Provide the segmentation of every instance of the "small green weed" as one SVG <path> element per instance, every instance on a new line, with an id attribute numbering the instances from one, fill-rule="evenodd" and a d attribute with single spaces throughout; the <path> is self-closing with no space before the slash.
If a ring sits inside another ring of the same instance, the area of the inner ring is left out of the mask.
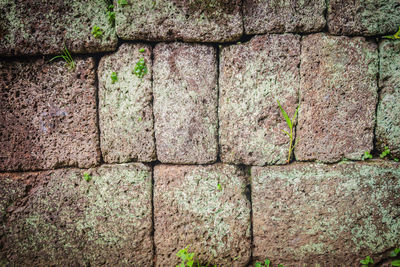
<path id="1" fill-rule="evenodd" d="M 388 146 L 385 146 L 385 150 L 380 154 L 380 158 L 382 158 L 382 159 L 386 157 L 386 156 L 390 154 L 390 150 L 389 150 Z"/>
<path id="2" fill-rule="evenodd" d="M 390 257 L 397 257 L 400 253 L 400 248 L 398 248 L 394 249 L 390 254 Z"/>
<path id="3" fill-rule="evenodd" d="M 93 26 L 92 32 L 91 32 L 94 37 L 97 38 L 101 38 L 103 35 L 103 31 L 99 27 L 95 25 L 96 26 Z"/>
<path id="4" fill-rule="evenodd" d="M 107 14 L 109 23 L 113 26 L 115 25 L 115 19 L 114 4 L 113 6 L 112 4 L 108 6 L 107 10 Z"/>
<path id="5" fill-rule="evenodd" d="M 362 267 L 368 267 L 370 263 L 371 264 L 375 263 L 374 262 L 373 259 L 369 256 L 365 256 L 367 257 L 365 259 L 360 261 L 360 262 L 362 265 Z"/>
<path id="6" fill-rule="evenodd" d="M 382 37 L 384 38 L 396 40 L 394 39 L 400 39 L 400 26 L 399 29 L 394 35 L 384 36 Z"/>
<path id="7" fill-rule="evenodd" d="M 92 180 L 92 176 L 87 173 L 84 173 L 83 178 L 88 182 L 90 182 Z"/>
<path id="8" fill-rule="evenodd" d="M 400 161 L 399 158 L 395 158 L 393 159 L 395 162 L 399 162 Z"/>
<path id="9" fill-rule="evenodd" d="M 148 71 L 145 61 L 143 57 L 141 57 L 136 64 L 134 69 L 133 74 L 134 74 L 139 78 L 143 78 L 145 74 L 146 75 Z M 140 51 L 138 52 L 142 53 L 146 50 L 143 48 L 142 48 L 138 50 Z"/>
<path id="10" fill-rule="evenodd" d="M 71 70 L 75 69 L 76 66 L 74 61 L 66 46 L 64 45 L 63 55 L 59 55 L 54 57 L 51 59 L 50 58 L 50 62 L 54 60 L 54 59 L 61 58 L 65 60 L 66 64 Z"/>
<path id="11" fill-rule="evenodd" d="M 111 76 L 111 80 L 112 84 L 113 84 L 118 81 L 117 73 L 116 72 L 112 72 Z"/>
<path id="12" fill-rule="evenodd" d="M 269 267 L 270 265 L 270 260 L 268 259 L 266 259 L 264 263 L 257 262 L 255 263 L 255 267 Z"/>
<path id="13" fill-rule="evenodd" d="M 217 189 L 218 191 L 222 191 L 222 186 L 219 182 L 217 185 Z"/>
<path id="14" fill-rule="evenodd" d="M 282 133 L 283 132 L 289 137 L 290 141 L 289 146 L 287 163 L 290 163 L 292 151 L 293 151 L 297 143 L 293 144 L 293 128 L 298 112 L 300 105 L 299 103 L 298 107 L 297 107 L 293 117 L 292 120 L 291 120 L 285 111 L 282 107 L 279 101 L 279 100 L 276 99 L 277 102 L 280 110 L 283 116 L 284 117 L 289 128 L 289 132 L 286 131 L 281 129 Z"/>
<path id="15" fill-rule="evenodd" d="M 362 159 L 363 161 L 368 159 L 372 159 L 373 157 L 370 153 L 369 151 L 365 151 L 363 157 L 362 155 Z"/>
<path id="16" fill-rule="evenodd" d="M 208 267 L 209 265 L 210 264 L 204 265 L 202 265 L 198 262 L 200 261 L 195 260 L 195 253 L 189 253 L 188 248 L 189 247 L 185 247 L 184 249 L 179 250 L 177 254 L 176 254 L 180 259 L 181 261 L 182 262 L 175 267 L 193 267 L 191 266 L 200 267 Z M 215 264 L 214 267 L 217 267 Z"/>
<path id="17" fill-rule="evenodd" d="M 119 5 L 123 7 L 123 6 L 128 5 L 128 4 L 127 0 L 119 0 L 117 1 L 118 5 Z"/>

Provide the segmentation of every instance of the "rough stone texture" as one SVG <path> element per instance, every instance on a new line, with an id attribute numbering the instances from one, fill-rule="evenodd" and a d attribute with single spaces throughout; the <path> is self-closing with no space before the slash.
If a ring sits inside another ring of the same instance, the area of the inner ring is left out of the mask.
<path id="1" fill-rule="evenodd" d="M 155 133 L 158 159 L 164 163 L 202 164 L 213 162 L 217 159 L 217 75 L 216 51 L 213 47 L 204 45 L 175 43 L 166 44 L 162 43 L 157 45 L 154 50 L 154 79 L 153 83 L 154 99 Z"/>
<path id="2" fill-rule="evenodd" d="M 128 5 L 117 7 L 116 18 L 116 30 L 119 37 L 123 39 L 132 40 L 170 41 L 175 40 L 181 40 L 191 42 L 220 42 L 233 41 L 239 39 L 243 32 L 240 0 L 148 0 L 138 1 L 128 0 Z"/>
<path id="3" fill-rule="evenodd" d="M 334 34 L 341 35 L 357 35 L 368 36 L 388 34 L 396 32 L 400 24 L 400 15 L 399 0 L 328 0 L 328 11 L 327 16 L 329 31 Z"/>
<path id="4" fill-rule="evenodd" d="M 244 0 L 243 7 L 243 12 L 244 26 L 246 34 L 276 33 L 293 32 L 316 32 L 322 30 L 325 26 L 326 22 L 324 14 L 326 7 L 325 0 L 309 0 L 305 1 L 289 0 Z"/>
<path id="5" fill-rule="evenodd" d="M 280 112 L 275 98 L 279 100 L 286 111 L 292 117 L 297 106 L 298 100 L 300 52 L 300 36 L 285 34 L 283 35 L 267 35 L 254 37 L 251 41 L 245 44 L 227 46 L 222 49 L 220 69 L 219 118 L 220 124 L 219 129 L 221 161 L 230 163 L 251 165 L 280 164 L 286 162 L 289 140 L 281 130 L 289 130 L 284 119 Z"/>
<path id="6" fill-rule="evenodd" d="M 0 232 L 3 225 L 3 221 L 5 217 L 6 211 L 13 203 L 24 196 L 26 189 L 27 191 L 27 186 L 21 181 L 22 179 L 16 174 L 10 174 L 6 175 L 4 174 L 0 174 Z M 0 239 L 2 235 L 0 234 Z"/>
<path id="7" fill-rule="evenodd" d="M 380 261 L 386 252 L 400 245 L 400 211 L 399 207 L 400 199 L 400 165 L 396 163 L 387 163 L 380 161 L 371 161 L 367 163 L 347 163 L 335 165 L 300 163 L 287 166 L 257 167 L 252 167 L 252 189 L 253 235 L 254 245 L 253 256 L 254 260 L 264 260 L 267 256 L 273 263 L 280 263 L 287 266 L 334 266 L 341 264 L 345 266 L 360 266 L 360 260 L 370 254 L 376 263 Z"/>
<path id="8" fill-rule="evenodd" d="M 376 147 L 381 153 L 386 145 L 389 147 L 392 156 L 400 157 L 400 78 L 400 74 L 399 70 L 400 66 L 400 41 L 383 41 L 380 45 L 380 79 L 379 84 L 381 89 L 380 94 L 380 98 L 377 111 L 377 124 L 375 129 L 376 139 Z"/>
<path id="9" fill-rule="evenodd" d="M 108 5 L 107 1 L 101 0 L 94 0 L 89 2 L 84 0 L 62 1 L 34 0 L 5 0 L 0 2 L 0 12 L 2 15 L 0 18 L 0 55 L 23 55 L 46 54 L 56 54 L 63 50 L 64 43 L 68 48 L 70 52 L 81 53 L 87 52 L 110 51 L 115 49 L 117 44 L 117 39 L 114 28 L 110 23 L 106 14 Z M 103 36 L 100 38 L 95 38 L 91 32 L 94 25 L 100 27 L 103 31 Z"/>
<path id="10" fill-rule="evenodd" d="M 105 56 L 101 59 L 99 66 L 99 116 L 100 132 L 101 136 L 100 141 L 104 162 L 124 162 L 134 160 L 148 162 L 156 159 L 155 151 L 153 121 L 152 102 L 152 73 L 151 46 L 140 44 L 123 44 L 116 53 Z M 134 66 L 142 56 L 145 60 L 148 71 L 143 78 L 139 78 L 133 74 Z M 115 71 L 119 81 L 112 83 L 111 75 Z M 142 53 L 138 50 L 142 48 L 146 50 Z"/>
<path id="11" fill-rule="evenodd" d="M 297 128 L 298 143 L 295 149 L 296 160 L 316 160 L 324 162 L 333 162 L 338 161 L 344 157 L 350 159 L 360 160 L 365 151 L 373 150 L 373 132 L 375 121 L 375 111 L 377 100 L 377 84 L 378 60 L 377 45 L 360 37 L 354 38 L 330 36 L 323 34 L 315 34 L 304 37 L 302 42 L 301 69 L 301 101 L 299 113 L 299 122 Z"/>
<path id="12" fill-rule="evenodd" d="M 151 169 L 141 164 L 126 164 L 122 165 L 104 165 L 98 168 L 84 171 L 76 169 L 65 169 L 37 173 L 38 185 L 31 189 L 28 196 L 11 209 L 5 228 L 5 236 L 0 242 L 1 253 L 11 266 L 98 266 L 102 265 L 111 266 L 152 266 L 153 252 L 151 232 L 152 228 L 152 213 L 151 200 L 152 194 Z M 90 182 L 85 181 L 82 176 L 85 171 L 93 176 Z"/>
<path id="13" fill-rule="evenodd" d="M 86 59 L 75 59 L 76 67 L 75 71 L 69 71 L 64 62 L 60 61 L 49 63 L 43 60 L 27 61 L 0 61 L 0 117 L 0 170 L 23 170 L 46 169 L 63 166 L 72 166 L 87 167 L 95 165 L 100 158 L 96 117 L 96 96 L 94 66 L 94 61 L 91 57 Z"/>
<path id="14" fill-rule="evenodd" d="M 242 170 L 235 166 L 229 165 L 218 164 L 206 166 L 189 166 L 157 165 L 154 170 L 154 213 L 156 257 L 156 266 L 175 266 L 179 260 L 175 253 L 189 245 L 189 252 L 195 252 L 199 260 L 205 265 L 208 261 L 210 266 L 246 266 L 250 258 L 250 204 L 247 194 L 247 180 Z"/>

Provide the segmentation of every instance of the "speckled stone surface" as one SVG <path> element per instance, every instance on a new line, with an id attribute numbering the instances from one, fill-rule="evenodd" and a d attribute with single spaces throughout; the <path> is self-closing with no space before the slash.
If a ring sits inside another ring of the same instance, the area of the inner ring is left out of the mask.
<path id="1" fill-rule="evenodd" d="M 246 266 L 250 258 L 250 203 L 247 195 L 247 178 L 242 170 L 235 166 L 229 165 L 217 164 L 206 166 L 191 166 L 157 165 L 154 170 L 154 219 L 155 233 L 154 237 L 156 249 L 156 266 L 174 266 L 179 263 L 176 254 L 179 250 L 189 245 L 189 252 L 195 252 L 202 264 L 209 262 L 210 266 Z"/>
<path id="2" fill-rule="evenodd" d="M 152 73 L 151 46 L 140 44 L 123 44 L 116 53 L 104 56 L 100 61 L 98 74 L 99 76 L 99 109 L 100 139 L 101 149 L 104 161 L 109 163 L 116 162 L 138 161 L 147 162 L 154 160 L 156 156 L 154 138 L 152 103 Z M 140 58 L 144 58 L 147 69 L 147 73 L 141 78 L 136 76 L 133 72 L 136 64 Z M 118 80 L 113 83 L 111 76 L 115 71 Z M 139 52 L 140 49 L 144 49 L 144 52 Z"/>
<path id="3" fill-rule="evenodd" d="M 326 22 L 324 13 L 326 9 L 325 0 L 300 1 L 286 0 L 243 0 L 243 14 L 244 26 L 246 34 L 278 33 L 291 32 L 301 33 L 302 32 L 314 32 L 321 31 L 325 26 Z"/>
<path id="4" fill-rule="evenodd" d="M 211 163 L 217 160 L 217 127 L 218 123 L 217 114 L 217 65 L 216 50 L 213 46 L 194 44 L 172 43 L 167 44 L 163 43 L 155 45 L 154 54 L 154 77 L 153 81 L 154 101 L 155 130 L 157 157 L 162 163 L 197 164 Z"/>
<path id="5" fill-rule="evenodd" d="M 287 166 L 259 167 L 253 167 L 251 172 L 252 178 L 253 243 L 254 241 L 253 259 L 260 261 L 268 257 L 273 263 L 280 263 L 287 266 L 333 266 L 340 264 L 344 266 L 360 266 L 360 260 L 370 255 L 377 264 L 384 256 L 385 252 L 399 246 L 400 234 L 399 208 L 400 198 L 400 163 L 389 163 L 376 160 L 359 163 L 348 163 L 332 165 L 305 163 L 298 163 Z"/>
<path id="6" fill-rule="evenodd" d="M 381 90 L 377 113 L 377 122 L 375 130 L 376 138 L 376 147 L 381 153 L 387 145 L 391 152 L 391 156 L 396 157 L 400 157 L 400 74 L 399 70 L 400 66 L 400 41 L 385 40 L 380 45 L 380 78 L 379 85 Z"/>
<path id="7" fill-rule="evenodd" d="M 3 14 L 0 18 L 0 55 L 24 55 L 47 54 L 59 54 L 64 48 L 64 43 L 70 52 L 79 53 L 106 51 L 111 51 L 115 49 L 117 45 L 117 39 L 113 25 L 108 21 L 107 10 L 108 5 L 106 0 L 93 0 L 89 2 L 84 0 L 62 1 L 32 0 L 5 0 L 0 2 L 0 13 Z M 104 35 L 100 38 L 95 38 L 91 33 L 94 26 L 100 27 Z"/>
<path id="8" fill-rule="evenodd" d="M 219 123 L 220 153 L 222 162 L 251 165 L 281 164 L 286 163 L 289 140 L 281 130 L 289 130 L 274 98 L 278 99 L 291 118 L 294 113 L 298 102 L 300 51 L 300 36 L 289 34 L 282 35 L 267 35 L 254 37 L 249 43 L 228 46 L 223 48 L 220 57 L 219 100 Z"/>
<path id="9" fill-rule="evenodd" d="M 5 227 L 5 236 L 0 240 L 1 258 L 13 266 L 48 266 L 52 265 L 63 266 L 97 266 L 101 265 L 114 266 L 152 266 L 153 260 L 153 250 L 151 233 L 152 229 L 152 211 L 151 200 L 152 194 L 151 169 L 141 164 L 124 164 L 122 165 L 104 165 L 98 168 L 89 170 L 65 169 L 36 173 L 37 185 L 33 186 L 26 197 L 9 210 Z M 88 182 L 82 177 L 85 172 L 92 176 L 92 180 Z M 0 179 L 4 179 L 9 174 L 2 174 Z M 20 173 L 21 176 L 29 175 Z"/>
<path id="10" fill-rule="evenodd" d="M 138 1 L 128 0 L 128 4 L 123 6 L 118 5 L 116 11 L 116 30 L 119 37 L 126 40 L 140 40 L 163 41 L 182 40 L 188 42 L 220 42 L 233 41 L 239 39 L 243 32 L 242 19 L 240 6 L 241 0 L 148 0 Z"/>
<path id="11" fill-rule="evenodd" d="M 49 63 L 43 60 L 21 61 L 0 61 L 0 170 L 28 170 L 47 169 L 64 166 L 90 167 L 98 163 L 100 159 L 96 113 L 95 64 L 93 58 L 80 59 L 75 57 L 76 69 L 72 72 L 66 67 L 64 62 L 59 60 Z"/>
<path id="12" fill-rule="evenodd" d="M 399 0 L 375 0 L 371 1 L 361 0 L 330 0 L 328 3 L 328 9 L 327 16 L 329 32 L 339 35 L 358 35 L 367 36 L 380 35 L 394 33 L 397 31 L 400 24 L 400 15 Z"/>
<path id="13" fill-rule="evenodd" d="M 375 111 L 377 100 L 377 90 L 378 56 L 377 45 L 360 37 L 353 38 L 330 36 L 323 34 L 313 34 L 303 38 L 302 43 L 301 68 L 301 100 L 297 130 L 298 143 L 295 149 L 296 160 L 315 160 L 325 162 L 335 162 L 344 158 L 360 160 L 365 151 L 373 150 L 373 133 L 375 121 Z"/>

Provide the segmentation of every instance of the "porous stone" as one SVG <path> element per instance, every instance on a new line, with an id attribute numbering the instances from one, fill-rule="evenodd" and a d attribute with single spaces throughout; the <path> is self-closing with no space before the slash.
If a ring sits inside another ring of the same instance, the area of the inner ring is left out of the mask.
<path id="1" fill-rule="evenodd" d="M 322 30 L 325 26 L 326 22 L 324 13 L 326 9 L 326 5 L 325 0 L 302 1 L 286 0 L 244 0 L 243 5 L 243 14 L 244 26 L 246 34 L 276 33 L 293 32 L 299 33 L 302 32 L 316 32 Z"/>
<path id="2" fill-rule="evenodd" d="M 27 170 L 48 169 L 63 166 L 70 166 L 89 167 L 98 163 L 100 159 L 96 112 L 96 96 L 94 64 L 93 58 L 79 59 L 75 59 L 76 68 L 72 71 L 68 70 L 64 62 L 60 61 L 49 63 L 43 60 L 19 61 L 0 61 L 0 68 L 0 137 L 0 170 Z"/>
<path id="3" fill-rule="evenodd" d="M 377 45 L 360 37 L 353 38 L 330 36 L 323 34 L 315 34 L 304 37 L 302 41 L 301 69 L 301 99 L 297 132 L 298 143 L 295 149 L 296 160 L 316 160 L 324 162 L 334 162 L 344 158 L 360 160 L 365 151 L 373 150 L 373 132 L 375 121 L 375 111 L 377 100 L 377 84 L 378 60 Z"/>
<path id="4" fill-rule="evenodd" d="M 154 224 L 155 228 L 154 239 L 156 248 L 156 266 L 175 266 L 180 262 L 176 254 L 181 249 L 188 247 L 189 252 L 195 253 L 197 259 L 204 264 L 208 263 L 212 266 L 246 266 L 250 258 L 250 203 L 247 197 L 247 180 L 243 170 L 231 165 L 216 164 L 207 166 L 191 166 L 157 165 L 154 170 Z"/>
<path id="5" fill-rule="evenodd" d="M 371 1 L 361 0 L 328 0 L 328 7 L 327 16 L 329 32 L 338 35 L 355 35 L 370 36 L 387 34 L 396 32 L 400 24 L 400 15 L 399 0 L 375 0 Z"/>
<path id="6" fill-rule="evenodd" d="M 291 118 L 294 114 L 298 101 L 300 52 L 300 36 L 290 34 L 272 35 L 256 36 L 248 43 L 223 47 L 220 57 L 219 100 L 219 135 L 221 160 L 228 163 L 252 165 L 281 164 L 286 162 L 289 143 L 289 139 L 281 130 L 289 131 L 284 118 L 280 112 L 276 99 L 280 102 Z"/>
<path id="7" fill-rule="evenodd" d="M 143 164 L 125 164 L 123 165 L 104 165 L 98 168 L 86 170 L 70 169 L 63 169 L 38 173 L 36 179 L 41 181 L 30 190 L 27 197 L 12 208 L 5 226 L 5 235 L 0 244 L 1 251 L 3 258 L 13 266 L 97 266 L 101 265 L 114 266 L 152 266 L 153 260 L 153 250 L 151 233 L 152 229 L 152 211 L 151 200 L 152 196 L 151 169 Z M 84 172 L 90 174 L 93 179 L 88 182 L 83 177 Z"/>
<path id="8" fill-rule="evenodd" d="M 27 191 L 27 187 L 21 180 L 17 174 L 6 174 L 0 173 L 0 240 L 1 238 L 1 229 L 3 226 L 3 221 L 5 217 L 7 209 L 15 202 L 24 196 L 26 189 Z"/>
<path id="9" fill-rule="evenodd" d="M 154 100 L 155 134 L 158 160 L 164 163 L 201 164 L 214 162 L 217 158 L 217 94 L 217 65 L 216 50 L 211 46 L 206 45 L 175 43 L 161 43 L 154 48 L 154 77 L 153 82 Z"/>
<path id="10" fill-rule="evenodd" d="M 114 162 L 140 161 L 145 162 L 155 160 L 156 155 L 155 151 L 153 121 L 152 102 L 152 73 L 151 46 L 140 44 L 123 44 L 116 53 L 104 56 L 100 61 L 98 74 L 99 76 L 99 109 L 100 139 L 101 149 L 104 161 L 109 163 Z M 147 70 L 143 77 L 139 77 L 134 74 L 135 65 L 139 62 L 140 58 L 144 59 Z M 111 76 L 114 71 L 119 79 L 113 83 Z M 139 52 L 140 49 L 144 49 L 144 52 Z"/>
<path id="11" fill-rule="evenodd" d="M 379 102 L 377 110 L 377 122 L 375 130 L 376 140 L 376 148 L 381 152 L 385 150 L 385 146 L 388 146 L 390 150 L 391 156 L 400 157 L 400 75 L 399 71 L 400 65 L 400 41 L 383 41 L 380 45 L 380 78 L 379 83 L 380 89 Z"/>
<path id="12" fill-rule="evenodd" d="M 400 165 L 395 163 L 387 163 L 380 161 L 349 163 L 333 165 L 306 163 L 292 164 L 288 166 L 252 167 L 252 187 L 253 237 L 254 246 L 252 258 L 256 261 L 262 261 L 267 257 L 271 262 L 283 264 L 285 266 L 335 266 L 339 263 L 346 266 L 360 266 L 360 261 L 370 254 L 376 263 L 387 255 L 386 251 L 399 246 L 400 234 L 399 208 L 400 198 L 398 193 L 400 189 Z"/>
<path id="13" fill-rule="evenodd" d="M 165 41 L 181 40 L 189 42 L 222 42 L 233 41 L 239 39 L 243 32 L 243 26 L 241 12 L 241 0 L 159 0 L 155 1 L 151 0 L 135 1 L 129 0 L 127 5 L 118 5 L 116 11 L 116 30 L 119 37 L 126 40 L 138 40 Z"/>
<path id="14" fill-rule="evenodd" d="M 2 15 L 0 18 L 0 55 L 24 55 L 47 54 L 55 54 L 59 53 L 64 49 L 64 45 L 68 48 L 70 52 L 80 53 L 106 51 L 110 51 L 115 49 L 117 45 L 117 39 L 114 26 L 109 21 L 107 13 L 108 3 L 103 0 L 94 0 L 89 2 L 84 0 L 62 1 L 32 0 L 5 0 L 0 2 L 0 12 Z M 94 26 L 98 26 L 102 30 L 103 34 L 100 38 L 95 38 L 91 32 Z"/>

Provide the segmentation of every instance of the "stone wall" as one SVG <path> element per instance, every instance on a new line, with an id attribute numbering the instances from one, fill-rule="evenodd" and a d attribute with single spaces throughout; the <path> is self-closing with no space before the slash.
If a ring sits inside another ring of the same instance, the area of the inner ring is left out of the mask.
<path id="1" fill-rule="evenodd" d="M 400 244 L 400 41 L 382 37 L 394 34 L 400 25 L 400 6 L 398 0 L 304 0 L 117 0 L 111 8 L 106 0 L 84 0 L 62 1 L 5 0 L 0 2 L 0 168 L 0 266 L 174 266 L 179 263 L 176 253 L 187 246 L 201 262 L 221 266 L 249 266 L 269 258 L 275 267 L 278 263 L 288 266 L 357 266 L 369 254 L 378 266 L 389 266 L 389 253 Z M 292 162 L 287 164 L 289 140 L 281 130 L 289 130 L 275 100 L 278 99 L 291 117 L 300 104 L 294 131 L 296 142 Z M 65 48 L 70 51 L 76 66 L 70 69 L 62 59 L 49 60 Z M 103 33 L 96 37 L 92 32 L 94 25 Z M 371 152 L 375 159 L 365 160 L 364 152 Z M 138 62 L 146 69 L 135 75 Z M 390 155 L 379 157 L 387 147 Z"/>

